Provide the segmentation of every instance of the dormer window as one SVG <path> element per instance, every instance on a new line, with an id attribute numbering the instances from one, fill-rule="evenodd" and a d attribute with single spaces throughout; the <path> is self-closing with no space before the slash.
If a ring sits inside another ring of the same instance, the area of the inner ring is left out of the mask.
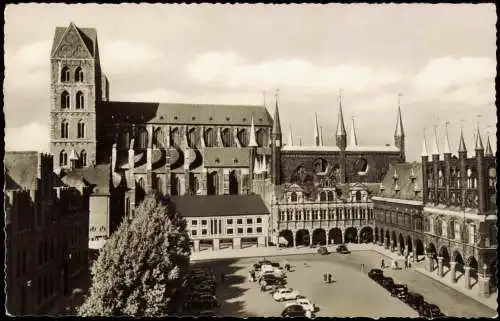
<path id="1" fill-rule="evenodd" d="M 416 179 L 415 173 L 413 168 L 412 167 L 410 174 L 410 180 L 414 181 L 412 180 Z"/>
<path id="2" fill-rule="evenodd" d="M 380 192 L 383 192 L 385 190 L 385 186 L 381 183 L 379 187 Z"/>
<path id="3" fill-rule="evenodd" d="M 394 187 L 394 191 L 399 192 L 400 191 L 400 187 L 398 183 L 396 182 L 395 186 Z"/>
<path id="4" fill-rule="evenodd" d="M 395 170 L 393 175 L 393 179 L 395 180 L 398 180 L 399 178 L 397 171 Z"/>

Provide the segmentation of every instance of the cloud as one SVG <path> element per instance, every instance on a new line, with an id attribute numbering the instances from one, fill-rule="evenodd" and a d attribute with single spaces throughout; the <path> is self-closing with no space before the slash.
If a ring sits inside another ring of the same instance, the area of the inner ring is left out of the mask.
<path id="1" fill-rule="evenodd" d="M 192 92 L 187 94 L 176 91 L 159 88 L 149 90 L 134 92 L 121 95 L 117 95 L 114 99 L 121 101 L 150 102 L 188 103 L 199 104 L 240 104 L 257 105 L 262 103 L 262 97 L 259 92 L 231 91 L 220 93 L 210 93 L 206 94 L 202 93 L 198 94 Z"/>
<path id="2" fill-rule="evenodd" d="M 105 42 L 100 50 L 101 59 L 104 72 L 107 74 L 119 75 L 146 70 L 156 70 L 161 69 L 162 63 L 156 63 L 164 57 L 164 55 L 162 51 L 154 47 L 141 42 L 126 40 L 119 40 L 117 41 Z"/>
<path id="3" fill-rule="evenodd" d="M 348 64 L 328 66 L 319 66 L 305 60 L 297 59 L 282 59 L 266 61 L 252 64 L 247 62 L 241 57 L 232 52 L 226 53 L 209 52 L 201 54 L 192 61 L 186 65 L 186 71 L 189 76 L 202 83 L 214 83 L 233 88 L 257 89 L 282 87 L 317 93 L 336 91 L 339 87 L 352 92 L 361 92 L 374 90 L 401 80 L 402 75 L 397 72 L 389 70 L 376 70 L 369 66 L 358 64 Z"/>
<path id="4" fill-rule="evenodd" d="M 457 58 L 449 57 L 436 58 L 431 59 L 428 63 L 418 74 L 413 77 L 412 82 L 413 87 L 417 92 L 430 94 L 441 93 L 452 90 L 456 90 L 460 87 L 464 87 L 481 83 L 487 80 L 493 85 L 495 76 L 496 66 L 495 60 L 487 57 L 465 57 Z"/>
<path id="5" fill-rule="evenodd" d="M 48 126 L 39 124 L 40 123 L 32 122 L 22 126 L 11 128 L 6 128 L 5 133 L 5 149 L 8 151 L 38 151 L 49 152 L 49 139 L 50 135 Z"/>
<path id="6" fill-rule="evenodd" d="M 51 41 L 40 41 L 21 46 L 17 50 L 13 51 L 6 50 L 5 55 L 5 81 L 4 86 L 6 92 L 17 91 L 48 90 L 50 78 L 50 59 Z"/>

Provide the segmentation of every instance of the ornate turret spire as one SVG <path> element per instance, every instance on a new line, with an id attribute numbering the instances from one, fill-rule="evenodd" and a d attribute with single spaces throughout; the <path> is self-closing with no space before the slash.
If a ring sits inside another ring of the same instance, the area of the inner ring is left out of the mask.
<path id="1" fill-rule="evenodd" d="M 267 166 L 266 159 L 266 155 L 263 155 L 262 158 L 263 158 L 262 165 L 262 172 L 267 172 Z"/>
<path id="2" fill-rule="evenodd" d="M 437 134 L 437 127 L 435 124 L 434 129 L 434 134 L 433 147 L 432 154 L 435 155 L 439 155 L 438 137 Z"/>
<path id="3" fill-rule="evenodd" d="M 488 135 L 487 140 L 487 142 L 485 154 L 487 156 L 493 156 L 492 148 L 490 143 L 490 139 Z"/>
<path id="4" fill-rule="evenodd" d="M 358 146 L 358 144 L 356 132 L 355 127 L 354 116 L 352 116 L 352 126 L 351 124 L 350 138 L 349 136 L 350 141 L 349 146 Z"/>
<path id="5" fill-rule="evenodd" d="M 478 125 L 477 128 L 475 138 L 475 150 L 484 150 L 484 149 L 480 132 L 479 127 Z"/>
<path id="6" fill-rule="evenodd" d="M 461 125 L 460 140 L 458 150 L 459 153 L 463 152 L 467 152 L 467 151 L 463 134 L 463 129 Z"/>
<path id="7" fill-rule="evenodd" d="M 421 156 L 423 157 L 427 157 L 428 155 L 427 145 L 426 143 L 425 128 L 424 130 L 423 137 L 422 152 Z"/>
<path id="8" fill-rule="evenodd" d="M 288 146 L 293 146 L 293 140 L 292 129 L 290 125 L 289 127 L 289 131 L 288 142 Z"/>
<path id="9" fill-rule="evenodd" d="M 403 126 L 401 110 L 400 101 L 402 95 L 400 94 L 398 94 L 398 105 L 397 120 L 395 132 L 394 136 L 397 137 L 404 137 L 404 130 Z"/>
<path id="10" fill-rule="evenodd" d="M 342 91 L 340 88 L 339 93 L 339 108 L 338 121 L 336 135 L 339 136 L 347 136 L 345 127 L 344 123 L 342 107 Z"/>
<path id="11" fill-rule="evenodd" d="M 323 146 L 323 137 L 322 132 L 322 128 L 320 125 L 320 134 L 319 132 L 320 136 L 319 135 L 320 138 L 320 146 Z"/>
<path id="12" fill-rule="evenodd" d="M 317 113 L 315 113 L 314 130 L 314 138 L 315 146 L 321 146 L 320 139 L 319 128 L 317 116 Z"/>
<path id="13" fill-rule="evenodd" d="M 279 114 L 278 100 L 278 96 L 279 90 L 276 90 L 275 99 L 276 99 L 275 106 L 274 119 L 272 131 L 271 133 L 274 135 L 278 135 L 281 136 L 281 128 Z"/>
<path id="14" fill-rule="evenodd" d="M 257 147 L 258 145 L 256 141 L 255 128 L 254 123 L 254 119 L 252 114 L 251 123 L 250 134 L 249 143 L 248 147 Z"/>
<path id="15" fill-rule="evenodd" d="M 253 174 L 259 174 L 261 172 L 259 159 L 257 158 L 259 157 L 255 156 L 253 172 L 255 173 Z"/>
<path id="16" fill-rule="evenodd" d="M 448 126 L 449 122 L 447 121 L 445 124 L 445 135 L 444 150 L 444 154 L 451 154 L 451 150 L 449 141 L 448 130 Z"/>

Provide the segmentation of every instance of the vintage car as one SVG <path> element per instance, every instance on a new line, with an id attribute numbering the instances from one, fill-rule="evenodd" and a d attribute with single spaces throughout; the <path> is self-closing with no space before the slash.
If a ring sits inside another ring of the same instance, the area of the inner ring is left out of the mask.
<path id="1" fill-rule="evenodd" d="M 285 278 L 280 278 L 276 277 L 273 275 L 264 275 L 259 279 L 259 283 L 262 287 L 262 285 L 266 286 L 267 285 L 284 285 L 287 283 Z"/>
<path id="2" fill-rule="evenodd" d="M 393 296 L 399 298 L 399 299 L 404 301 L 406 298 L 408 294 L 408 289 L 407 285 L 403 284 L 394 284 L 394 285 L 391 291 L 391 296 Z"/>
<path id="3" fill-rule="evenodd" d="M 325 255 L 329 254 L 329 252 L 327 248 L 325 247 L 327 246 L 322 246 L 318 248 L 317 253 L 321 255 Z"/>
<path id="4" fill-rule="evenodd" d="M 294 300 L 296 300 L 300 294 L 299 293 L 297 290 L 293 290 L 292 288 L 281 288 L 273 294 L 273 298 L 277 301 Z"/>
<path id="5" fill-rule="evenodd" d="M 345 254 L 349 254 L 350 252 L 345 244 L 339 244 L 341 245 L 337 246 L 336 251 L 338 253 Z"/>
<path id="6" fill-rule="evenodd" d="M 370 278 L 378 283 L 384 278 L 383 271 L 380 269 L 373 269 L 369 271 L 368 276 Z"/>
<path id="7" fill-rule="evenodd" d="M 293 305 L 288 306 L 285 308 L 281 314 L 281 317 L 304 317 L 306 316 L 306 312 L 302 306 L 297 304 L 293 304 Z"/>
<path id="8" fill-rule="evenodd" d="M 300 298 L 296 299 L 296 301 L 291 303 L 286 304 L 287 308 L 288 306 L 297 305 L 301 305 L 305 311 L 315 312 L 317 309 L 315 305 L 308 299 L 304 297 L 301 296 Z"/>
<path id="9" fill-rule="evenodd" d="M 437 305 L 428 303 L 424 301 L 424 302 L 420 309 L 419 310 L 419 314 L 421 317 L 430 318 L 435 318 L 442 317 L 446 316 L 442 313 Z"/>
<path id="10" fill-rule="evenodd" d="M 394 280 L 390 277 L 383 277 L 380 283 L 380 285 L 390 292 L 391 292 L 393 287 L 394 287 Z"/>
<path id="11" fill-rule="evenodd" d="M 418 311 L 423 307 L 424 303 L 424 297 L 421 295 L 417 293 L 409 292 L 405 301 L 409 306 Z"/>

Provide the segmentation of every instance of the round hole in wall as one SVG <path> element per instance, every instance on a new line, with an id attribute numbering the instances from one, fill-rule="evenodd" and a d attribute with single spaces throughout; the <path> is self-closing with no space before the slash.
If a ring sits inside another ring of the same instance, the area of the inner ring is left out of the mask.
<path id="1" fill-rule="evenodd" d="M 234 160 L 234 163 L 238 163 L 238 159 L 236 157 Z"/>
<path id="2" fill-rule="evenodd" d="M 243 122 L 244 122 L 248 119 L 245 118 L 243 118 Z"/>
<path id="3" fill-rule="evenodd" d="M 217 157 L 215 160 L 216 163 L 219 163 L 220 161 L 219 157 L 218 159 Z"/>
<path id="4" fill-rule="evenodd" d="M 179 118 L 176 116 L 174 116 L 174 120 L 177 120 Z"/>
<path id="5" fill-rule="evenodd" d="M 160 116 L 160 119 L 164 119 L 164 117 L 162 116 Z"/>
<path id="6" fill-rule="evenodd" d="M 209 117 L 209 120 L 212 121 L 214 119 L 211 117 Z"/>
<path id="7" fill-rule="evenodd" d="M 260 121 L 258 122 L 262 122 L 262 118 L 257 119 Z"/>
<path id="8" fill-rule="evenodd" d="M 226 121 L 229 121 L 231 119 L 228 117 L 226 117 Z"/>
<path id="9" fill-rule="evenodd" d="M 196 120 L 196 116 L 195 118 L 193 115 L 192 120 Z"/>

